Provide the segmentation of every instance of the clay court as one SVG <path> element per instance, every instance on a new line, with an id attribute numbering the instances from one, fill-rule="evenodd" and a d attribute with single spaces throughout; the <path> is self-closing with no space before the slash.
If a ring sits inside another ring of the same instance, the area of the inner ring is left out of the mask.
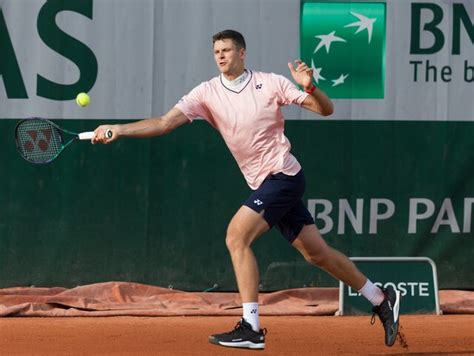
<path id="1" fill-rule="evenodd" d="M 208 343 L 207 338 L 209 334 L 231 328 L 236 321 L 236 317 L 113 317 L 29 318 L 0 318 L 0 353 L 5 355 L 18 354 L 41 354 L 45 355 L 74 354 L 197 355 L 215 355 L 253 353 L 276 355 L 288 355 L 369 354 L 373 355 L 384 354 L 432 355 L 441 354 L 474 354 L 474 315 L 446 315 L 442 316 L 402 316 L 401 323 L 408 346 L 404 347 L 398 342 L 391 348 L 384 347 L 382 330 L 377 320 L 376 325 L 370 326 L 370 317 L 358 317 L 314 316 L 262 317 L 262 322 L 268 331 L 265 351 L 254 351 L 219 347 Z"/>
<path id="2" fill-rule="evenodd" d="M 237 293 L 193 293 L 134 283 L 108 282 L 67 289 L 63 288 L 14 288 L 0 289 L 0 354 L 33 354 L 38 355 L 75 354 L 194 355 L 201 354 L 210 355 L 235 354 L 247 352 L 260 352 L 273 355 L 386 354 L 474 354 L 474 297 L 471 291 L 440 291 L 440 305 L 444 315 L 401 315 L 401 332 L 403 337 L 391 348 L 385 347 L 383 330 L 378 319 L 371 325 L 371 316 L 334 316 L 338 311 L 338 288 L 308 288 L 288 290 L 259 294 L 262 316 L 262 327 L 268 328 L 265 351 L 256 351 L 226 348 L 213 345 L 208 342 L 208 335 L 231 330 L 241 316 L 240 300 Z"/>

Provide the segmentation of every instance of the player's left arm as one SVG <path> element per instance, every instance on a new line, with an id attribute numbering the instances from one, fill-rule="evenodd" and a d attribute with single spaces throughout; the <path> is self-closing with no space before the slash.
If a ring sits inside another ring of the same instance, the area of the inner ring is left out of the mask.
<path id="1" fill-rule="evenodd" d="M 303 87 L 304 90 L 310 94 L 305 99 L 301 105 L 301 106 L 308 110 L 319 114 L 323 116 L 327 116 L 333 114 L 333 103 L 325 93 L 313 84 L 313 69 L 309 68 L 305 63 L 300 60 L 295 61 L 296 69 L 293 64 L 289 62 L 288 65 L 291 74 L 296 83 Z"/>

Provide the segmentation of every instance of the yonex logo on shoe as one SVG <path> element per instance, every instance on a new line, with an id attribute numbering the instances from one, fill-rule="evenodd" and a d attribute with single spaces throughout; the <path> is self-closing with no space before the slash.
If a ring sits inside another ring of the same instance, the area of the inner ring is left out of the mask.
<path id="1" fill-rule="evenodd" d="M 386 8 L 385 2 L 354 2 L 302 1 L 301 14 L 302 12 L 300 31 L 301 57 L 313 70 L 313 81 L 332 98 L 384 98 L 385 63 L 385 40 L 386 32 L 385 28 Z"/>
<path id="2" fill-rule="evenodd" d="M 261 89 L 262 88 L 262 84 L 257 84 L 256 87 L 256 89 Z"/>
<path id="3" fill-rule="evenodd" d="M 256 199 L 255 201 L 254 199 L 254 204 L 258 205 L 259 206 L 263 204 L 263 202 L 258 199 Z"/>

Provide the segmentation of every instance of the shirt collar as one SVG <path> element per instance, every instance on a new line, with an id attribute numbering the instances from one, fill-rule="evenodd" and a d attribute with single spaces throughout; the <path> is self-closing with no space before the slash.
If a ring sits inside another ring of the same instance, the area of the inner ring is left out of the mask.
<path id="1" fill-rule="evenodd" d="M 243 73 L 238 77 L 233 80 L 227 80 L 223 74 L 221 74 L 221 80 L 224 85 L 229 89 L 233 91 L 240 92 L 247 84 L 249 78 L 250 80 L 250 74 L 249 72 L 246 68 Z"/>
<path id="2" fill-rule="evenodd" d="M 244 69 L 243 73 L 233 80 L 229 80 L 224 77 L 224 74 L 221 73 L 220 77 L 222 85 L 229 90 L 236 93 L 240 93 L 247 85 L 252 77 L 252 73 L 250 70 Z"/>

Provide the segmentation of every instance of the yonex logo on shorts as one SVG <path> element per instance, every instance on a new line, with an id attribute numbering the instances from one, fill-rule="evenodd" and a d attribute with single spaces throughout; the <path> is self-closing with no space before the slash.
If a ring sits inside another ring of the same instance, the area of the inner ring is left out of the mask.
<path id="1" fill-rule="evenodd" d="M 257 199 L 253 201 L 255 202 L 254 203 L 259 206 L 263 204 L 263 202 L 258 199 Z"/>
<path id="2" fill-rule="evenodd" d="M 257 84 L 256 87 L 256 89 L 261 89 L 262 88 L 262 84 Z"/>
<path id="3" fill-rule="evenodd" d="M 252 309 L 250 313 L 253 314 L 254 314 L 258 311 L 256 309 Z"/>
<path id="4" fill-rule="evenodd" d="M 300 31 L 301 57 L 313 70 L 313 81 L 332 98 L 384 98 L 385 60 L 385 23 L 386 3 L 381 3 L 309 1 L 302 1 L 302 17 Z"/>

